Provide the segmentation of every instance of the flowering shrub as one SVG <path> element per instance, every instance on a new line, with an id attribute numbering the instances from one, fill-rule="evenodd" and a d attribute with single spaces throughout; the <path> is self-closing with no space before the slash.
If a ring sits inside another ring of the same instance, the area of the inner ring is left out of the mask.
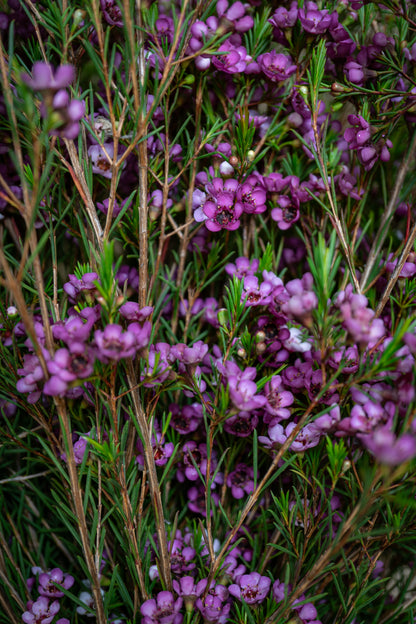
<path id="1" fill-rule="evenodd" d="M 133 624 L 263 623 L 344 624 L 414 622 L 415 582 L 414 548 L 416 477 L 416 258 L 414 225 L 416 14 L 413 2 L 285 2 L 280 6 L 258 0 L 189 2 L 7 0 L 0 15 L 1 54 L 0 199 L 0 435 L 2 506 L 0 525 L 0 622 L 39 624 Z"/>

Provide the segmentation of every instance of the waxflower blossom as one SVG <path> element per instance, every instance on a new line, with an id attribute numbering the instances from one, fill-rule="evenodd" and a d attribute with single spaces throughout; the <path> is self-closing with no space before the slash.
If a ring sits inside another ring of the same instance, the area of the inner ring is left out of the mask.
<path id="1" fill-rule="evenodd" d="M 319 10 L 315 2 L 307 1 L 301 9 L 299 9 L 299 19 L 304 31 L 313 34 L 322 34 L 326 32 L 330 25 L 333 17 L 330 15 L 328 10 Z"/>
<path id="2" fill-rule="evenodd" d="M 35 91 L 45 91 L 56 92 L 69 86 L 75 80 L 75 68 L 71 65 L 63 65 L 54 70 L 52 66 L 41 61 L 33 63 L 31 78 L 28 74 L 22 74 L 22 80 Z"/>
<path id="3" fill-rule="evenodd" d="M 293 74 L 296 72 L 297 66 L 291 62 L 293 61 L 289 56 L 273 51 L 265 53 L 259 56 L 257 60 L 261 71 L 273 82 L 282 82 L 288 79 Z"/>
<path id="4" fill-rule="evenodd" d="M 25 624 L 50 624 L 60 609 L 60 604 L 58 600 L 56 600 L 51 603 L 49 602 L 49 598 L 45 596 L 40 596 L 35 602 L 30 600 L 27 604 L 27 610 L 22 615 L 22 619 Z"/>
<path id="5" fill-rule="evenodd" d="M 114 324 L 107 324 L 104 331 L 98 330 L 95 331 L 94 337 L 97 350 L 97 357 L 103 362 L 107 364 L 109 360 L 116 361 L 125 358 L 134 357 L 136 350 L 136 340 L 133 331 L 123 331 L 120 325 Z"/>
<path id="6" fill-rule="evenodd" d="M 294 400 L 294 397 L 292 393 L 284 389 L 281 376 L 279 375 L 274 375 L 269 382 L 267 382 L 264 388 L 264 391 L 267 401 L 264 406 L 265 411 L 269 414 L 271 418 L 281 420 L 289 419 L 290 413 L 289 406 L 293 404 Z M 267 422 L 267 416 L 264 422 Z"/>
<path id="7" fill-rule="evenodd" d="M 238 181 L 234 179 L 228 179 L 224 181 L 220 178 L 214 178 L 211 183 L 206 185 L 207 199 L 204 204 L 195 210 L 194 217 L 197 222 L 204 222 L 207 229 L 214 232 L 218 232 L 222 229 L 235 230 L 240 226 L 240 218 L 243 212 L 243 204 L 237 200 L 237 191 L 239 187 Z"/>
<path id="8" fill-rule="evenodd" d="M 73 343 L 69 349 L 62 348 L 57 350 L 54 355 L 54 358 L 47 363 L 48 370 L 51 376 L 46 382 L 43 389 L 44 394 L 54 396 L 63 396 L 71 383 L 79 379 L 84 379 L 92 375 L 94 367 L 95 355 L 94 350 L 79 343 Z"/>
<path id="9" fill-rule="evenodd" d="M 28 393 L 27 401 L 32 404 L 38 401 L 41 395 L 41 390 L 40 383 L 44 378 L 44 374 L 38 357 L 35 355 L 26 354 L 23 361 L 24 365 L 23 368 L 19 368 L 17 372 L 22 378 L 17 381 L 16 388 L 20 393 Z M 46 352 L 45 350 L 45 356 L 47 357 Z"/>
<path id="10" fill-rule="evenodd" d="M 227 419 L 224 424 L 224 430 L 236 437 L 247 437 L 252 434 L 258 423 L 258 416 L 256 412 L 252 411 L 241 411 Z"/>
<path id="11" fill-rule="evenodd" d="M 226 40 L 219 48 L 216 55 L 212 56 L 212 62 L 216 69 L 228 74 L 241 73 L 251 73 L 259 71 L 257 63 L 253 61 L 252 57 L 248 55 L 245 47 L 240 45 L 235 47 L 229 40 Z"/>
<path id="12" fill-rule="evenodd" d="M 375 145 L 371 140 L 372 134 L 372 130 L 369 123 L 360 115 L 349 115 L 348 120 L 352 127 L 345 130 L 344 134 L 344 138 L 348 143 L 349 149 L 356 150 L 359 161 L 363 164 L 366 171 L 371 170 L 379 159 L 383 162 L 388 162 L 390 159 L 389 149 L 393 147 L 391 140 L 382 138 Z"/>
<path id="13" fill-rule="evenodd" d="M 396 437 L 389 427 L 381 427 L 366 435 L 360 435 L 360 439 L 366 447 L 375 457 L 380 462 L 392 466 L 398 465 L 408 461 L 416 456 L 416 438 L 410 434 L 406 434 Z"/>
<path id="14" fill-rule="evenodd" d="M 123 27 L 123 21 L 122 14 L 121 10 L 117 4 L 116 0 L 100 0 L 100 4 L 103 15 L 106 22 L 112 26 Z"/>
<path id="15" fill-rule="evenodd" d="M 64 594 L 56 585 L 60 586 L 66 590 L 70 589 L 74 583 L 74 578 L 68 574 L 64 574 L 60 568 L 55 568 L 47 572 L 43 572 L 39 574 L 38 581 L 39 582 L 38 591 L 41 596 L 45 596 L 51 598 L 60 598 L 64 596 Z"/>
<path id="16" fill-rule="evenodd" d="M 232 584 L 228 587 L 230 594 L 234 596 L 240 600 L 244 600 L 248 604 L 258 604 L 263 602 L 269 592 L 271 584 L 271 579 L 267 577 L 263 576 L 256 572 L 251 572 L 253 573 L 243 575 L 239 578 L 237 584 Z"/>
<path id="17" fill-rule="evenodd" d="M 239 463 L 231 473 L 227 477 L 227 486 L 231 488 L 232 497 L 238 500 L 243 498 L 245 494 L 251 494 L 254 489 L 254 472 L 252 468 L 243 463 Z"/>
<path id="18" fill-rule="evenodd" d="M 278 197 L 276 201 L 278 207 L 272 209 L 271 214 L 272 219 L 276 222 L 280 230 L 284 231 L 288 229 L 299 220 L 300 216 L 299 205 L 299 198 L 295 195 L 291 197 L 283 194 L 282 196 Z"/>
<path id="19" fill-rule="evenodd" d="M 31 88 L 42 93 L 43 100 L 41 104 L 40 111 L 43 118 L 49 118 L 54 127 L 51 130 L 51 134 L 59 135 L 69 139 L 75 139 L 80 131 L 79 121 L 84 116 L 85 108 L 84 103 L 78 100 L 72 99 L 66 89 L 73 81 L 75 77 L 75 68 L 71 65 L 63 65 L 54 70 L 51 65 L 43 62 L 37 62 L 33 65 L 32 72 L 32 78 L 26 74 L 22 74 L 22 80 Z"/>
<path id="20" fill-rule="evenodd" d="M 209 590 L 208 594 L 204 599 L 198 598 L 196 602 L 196 606 L 201 613 L 204 621 L 209 624 L 227 624 L 229 613 L 232 605 L 228 602 L 225 602 L 230 594 L 228 590 L 224 585 L 218 584 Z"/>

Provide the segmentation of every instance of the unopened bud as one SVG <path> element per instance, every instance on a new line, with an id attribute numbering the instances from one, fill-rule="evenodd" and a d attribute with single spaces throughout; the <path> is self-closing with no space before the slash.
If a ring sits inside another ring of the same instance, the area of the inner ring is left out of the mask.
<path id="1" fill-rule="evenodd" d="M 346 459 L 347 460 L 344 460 L 342 467 L 342 473 L 346 472 L 347 471 L 351 468 L 351 464 L 350 460 Z"/>
<path id="2" fill-rule="evenodd" d="M 256 345 L 256 351 L 258 355 L 260 355 L 264 353 L 266 351 L 267 347 L 265 343 L 263 342 L 261 342 Z"/>
<path id="3" fill-rule="evenodd" d="M 256 334 L 255 339 L 256 337 L 256 342 L 261 343 L 259 342 L 264 342 L 266 338 L 266 335 L 264 331 L 258 331 Z"/>
<path id="4" fill-rule="evenodd" d="M 234 155 L 230 157 L 229 162 L 232 167 L 234 167 L 238 166 L 239 162 L 238 158 Z"/>
<path id="5" fill-rule="evenodd" d="M 73 14 L 73 20 L 72 27 L 75 28 L 82 23 L 85 18 L 86 12 L 80 9 L 76 9 Z"/>
<path id="6" fill-rule="evenodd" d="M 246 358 L 247 354 L 246 350 L 244 348 L 240 347 L 237 351 L 237 353 L 238 357 L 242 358 Z"/>
<path id="7" fill-rule="evenodd" d="M 247 159 L 250 163 L 251 162 L 254 160 L 255 156 L 255 151 L 253 150 L 249 150 L 247 153 Z"/>

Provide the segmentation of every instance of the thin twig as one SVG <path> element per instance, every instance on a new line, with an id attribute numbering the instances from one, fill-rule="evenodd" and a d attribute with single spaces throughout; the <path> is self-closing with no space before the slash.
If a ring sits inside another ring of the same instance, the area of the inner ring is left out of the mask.
<path id="1" fill-rule="evenodd" d="M 374 238 L 365 268 L 360 283 L 362 291 L 364 291 L 372 269 L 377 258 L 377 254 L 380 250 L 383 244 L 389 230 L 388 225 L 396 208 L 397 199 L 404 183 L 404 180 L 415 154 L 416 146 L 416 133 L 415 131 L 407 153 L 402 162 L 397 172 L 395 184 L 388 203 L 383 213 L 378 232 Z M 393 281 L 393 274 L 389 280 Z"/>

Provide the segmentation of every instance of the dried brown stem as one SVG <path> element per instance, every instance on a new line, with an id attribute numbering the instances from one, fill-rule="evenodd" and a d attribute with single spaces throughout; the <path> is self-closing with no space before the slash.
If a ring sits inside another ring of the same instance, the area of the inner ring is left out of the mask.
<path id="1" fill-rule="evenodd" d="M 155 522 L 158 539 L 159 553 L 159 564 L 162 581 L 165 587 L 172 592 L 172 583 L 169 554 L 166 535 L 164 514 L 161 495 L 153 451 L 151 440 L 151 431 L 137 390 L 132 390 L 132 396 L 135 409 L 134 417 L 136 418 L 143 440 L 143 450 L 146 469 L 148 476 L 150 495 L 153 508 Z M 127 377 L 130 388 L 136 387 L 134 369 L 132 361 L 127 361 Z"/>
<path id="2" fill-rule="evenodd" d="M 84 510 L 82 493 L 78 478 L 77 468 L 75 460 L 70 421 L 66 408 L 65 400 L 55 396 L 55 403 L 61 426 L 64 433 L 67 449 L 67 463 L 70 482 L 72 499 L 78 523 L 78 529 L 81 540 L 86 564 L 92 580 L 92 590 L 94 598 L 97 624 L 107 624 L 107 619 L 105 615 L 103 600 L 101 593 L 100 586 L 99 567 L 96 567 L 91 549 L 87 524 Z"/>

